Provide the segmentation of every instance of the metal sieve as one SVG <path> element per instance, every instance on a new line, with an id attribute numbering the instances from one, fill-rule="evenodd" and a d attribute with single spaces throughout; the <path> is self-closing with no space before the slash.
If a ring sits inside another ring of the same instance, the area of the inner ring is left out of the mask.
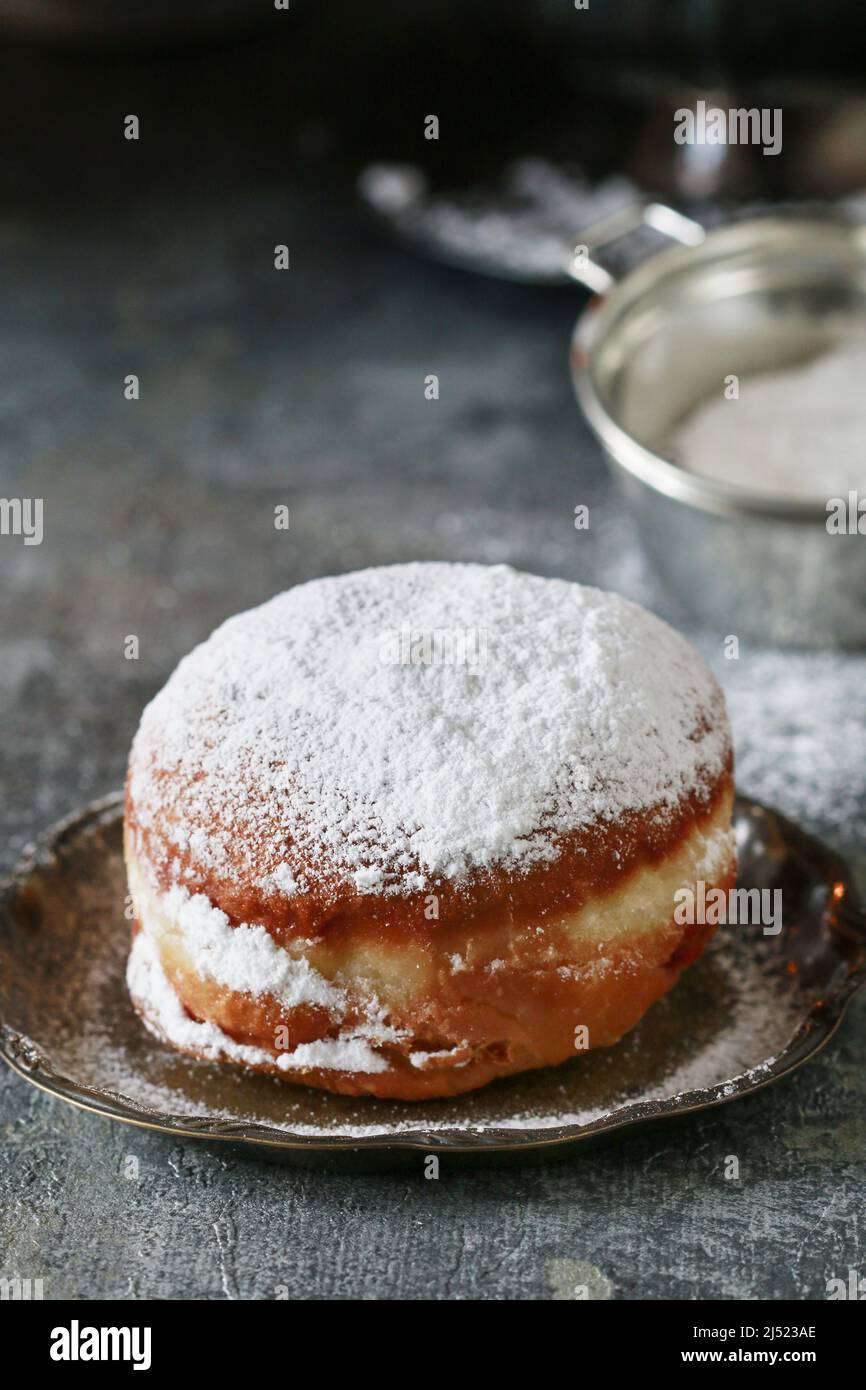
<path id="1" fill-rule="evenodd" d="M 866 646 L 866 535 L 828 532 L 819 458 L 815 458 L 816 502 L 763 494 L 690 473 L 674 461 L 671 440 L 678 426 L 701 401 L 721 392 L 726 378 L 802 363 L 851 333 L 866 334 L 866 227 L 829 216 L 766 216 L 709 231 L 658 203 L 644 203 L 624 210 L 587 232 L 570 268 L 573 277 L 597 293 L 574 329 L 571 361 L 576 394 L 638 524 L 645 548 L 665 582 L 690 610 L 722 632 L 802 646 Z M 648 226 L 680 243 L 651 255 L 617 281 L 602 264 L 610 246 Z"/>

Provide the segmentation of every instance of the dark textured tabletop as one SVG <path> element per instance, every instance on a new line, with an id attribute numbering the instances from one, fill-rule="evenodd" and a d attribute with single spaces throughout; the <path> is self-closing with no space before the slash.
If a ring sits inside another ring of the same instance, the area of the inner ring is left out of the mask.
<path id="1" fill-rule="evenodd" d="M 3 57 L 6 116 L 20 95 L 46 89 L 69 119 L 6 129 L 0 234 L 0 491 L 45 499 L 43 544 L 1 537 L 2 867 L 51 822 L 119 784 L 139 712 L 182 655 L 224 617 L 302 579 L 380 562 L 434 558 L 502 562 L 622 590 L 688 630 L 729 688 L 745 790 L 774 801 L 864 866 L 863 668 L 859 658 L 784 656 L 745 647 L 735 672 L 725 668 L 720 634 L 701 631 L 656 587 L 570 391 L 566 345 L 582 296 L 485 281 L 417 259 L 366 218 L 322 127 L 237 126 L 199 101 L 209 84 L 188 71 L 188 105 L 145 64 L 127 66 L 92 99 L 93 67 L 30 54 Z M 0 1074 L 0 1275 L 43 1278 L 46 1298 L 577 1298 L 825 1298 L 827 1281 L 864 1266 L 866 998 L 859 998 L 830 1046 L 803 1071 L 755 1096 L 540 1168 L 465 1170 L 443 1161 L 438 1182 L 417 1173 L 358 1175 L 288 1169 L 113 1124 L 53 1101 L 4 1068 Z M 142 141 L 123 144 L 122 116 L 141 109 Z M 274 270 L 274 245 L 290 246 L 291 270 Z M 576 504 L 590 505 L 590 530 L 573 528 Z M 274 529 L 274 507 L 290 507 L 290 530 Z M 139 376 L 140 400 L 124 399 L 124 377 Z M 439 400 L 424 398 L 428 375 L 439 376 Z M 739 1158 L 739 1181 L 725 1180 L 728 1156 Z M 125 659 L 127 636 L 139 637 L 139 659 Z"/>

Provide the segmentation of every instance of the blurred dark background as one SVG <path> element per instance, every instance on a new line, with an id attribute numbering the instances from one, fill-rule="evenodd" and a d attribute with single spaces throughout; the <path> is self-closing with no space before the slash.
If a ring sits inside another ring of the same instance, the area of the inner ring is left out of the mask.
<path id="1" fill-rule="evenodd" d="M 784 107 L 783 154 L 769 159 L 753 147 L 730 147 L 714 179 L 713 195 L 728 198 L 831 196 L 866 184 L 866 98 L 862 81 L 866 44 L 862 5 L 852 0 L 592 0 L 587 11 L 576 11 L 570 0 L 513 0 L 493 6 L 483 0 L 440 0 L 416 8 L 391 0 L 360 6 L 350 0 L 292 0 L 289 11 L 277 11 L 269 0 L 0 0 L 0 78 L 6 207 L 58 199 L 64 190 L 109 204 L 151 193 L 191 196 L 229 178 L 226 197 L 250 186 L 280 186 L 294 160 L 324 161 L 350 175 L 369 160 L 417 160 L 441 183 L 484 180 L 506 161 L 525 154 L 578 162 L 595 177 L 617 170 L 665 197 L 689 197 L 688 174 L 670 138 L 672 111 L 702 95 L 719 105 Z M 132 162 L 112 118 L 118 111 L 139 113 L 147 130 Z M 420 117 L 435 110 L 444 132 L 438 143 L 419 140 Z"/>

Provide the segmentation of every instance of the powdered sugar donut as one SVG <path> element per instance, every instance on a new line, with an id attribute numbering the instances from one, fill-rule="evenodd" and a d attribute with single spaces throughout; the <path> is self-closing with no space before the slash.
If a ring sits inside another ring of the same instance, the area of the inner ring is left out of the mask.
<path id="1" fill-rule="evenodd" d="M 683 886 L 729 887 L 734 874 L 731 741 L 721 691 L 686 639 L 636 605 L 597 590 L 499 567 L 430 563 L 373 569 L 304 584 L 228 621 L 184 660 L 145 711 L 132 748 L 127 785 L 125 851 L 136 922 L 127 980 L 134 1003 L 150 1029 L 180 1049 L 340 1092 L 407 1098 L 456 1094 L 508 1074 L 564 1061 L 583 1047 L 608 1046 L 628 1031 L 702 950 L 713 928 L 677 924 L 674 897 Z"/>

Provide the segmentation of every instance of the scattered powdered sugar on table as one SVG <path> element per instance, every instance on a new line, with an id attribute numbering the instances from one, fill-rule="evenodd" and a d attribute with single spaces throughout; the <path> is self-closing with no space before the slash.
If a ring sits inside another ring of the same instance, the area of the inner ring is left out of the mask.
<path id="1" fill-rule="evenodd" d="M 862 850 L 862 808 L 866 774 L 866 658 L 856 654 L 778 652 L 770 650 L 753 652 L 744 644 L 739 661 L 718 662 L 734 732 L 737 788 L 774 806 L 810 828 L 837 832 L 834 838 L 851 850 Z"/>
<path id="2" fill-rule="evenodd" d="M 420 892 L 438 877 L 456 880 L 495 863 L 514 870 L 557 856 L 556 838 L 565 832 L 636 809 L 673 807 L 687 794 L 712 787 L 728 752 L 728 731 L 716 681 L 686 640 L 634 603 L 598 590 L 516 572 L 508 567 L 431 563 L 394 566 L 309 582 L 227 622 L 184 660 L 144 713 L 131 758 L 130 788 L 138 820 L 193 851 L 200 863 L 254 877 L 270 892 L 303 890 L 310 877 L 335 875 L 361 892 Z"/>
<path id="3" fill-rule="evenodd" d="M 856 490 L 866 496 L 866 455 L 863 447 L 866 425 L 863 384 L 866 379 L 866 339 L 854 338 L 843 341 L 807 363 L 742 377 L 738 399 L 726 399 L 720 394 L 697 408 L 677 432 L 674 443 L 678 462 L 687 470 L 749 490 L 787 498 L 823 501 Z"/>

